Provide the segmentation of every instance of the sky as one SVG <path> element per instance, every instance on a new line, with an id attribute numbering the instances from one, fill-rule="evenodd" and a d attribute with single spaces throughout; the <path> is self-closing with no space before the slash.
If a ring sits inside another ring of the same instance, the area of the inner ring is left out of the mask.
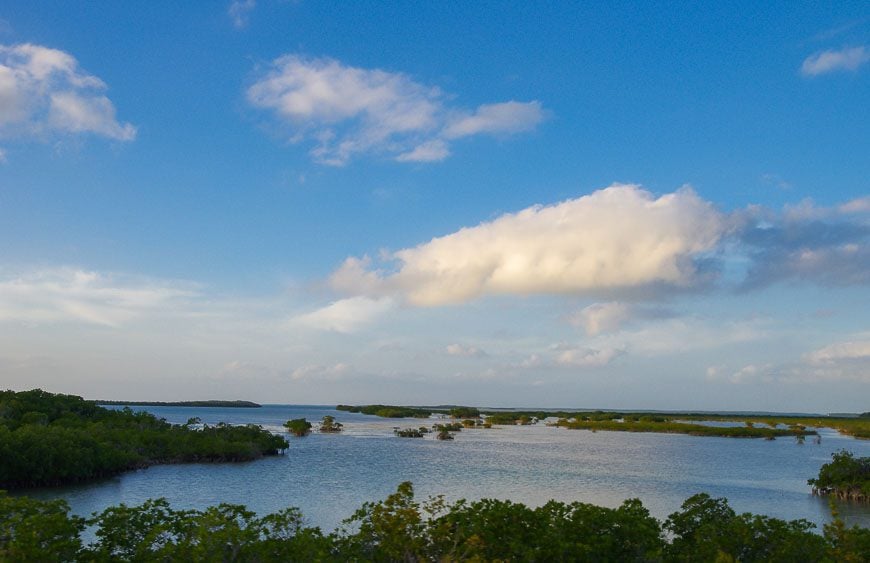
<path id="1" fill-rule="evenodd" d="M 870 409 L 870 12 L 866 3 L 749 2 L 721 4 L 476 2 L 472 3 L 239 0 L 224 2 L 0 2 L 0 389 L 40 388 L 102 400 L 245 399 L 268 403 L 470 404 L 479 406 L 864 412 Z"/>

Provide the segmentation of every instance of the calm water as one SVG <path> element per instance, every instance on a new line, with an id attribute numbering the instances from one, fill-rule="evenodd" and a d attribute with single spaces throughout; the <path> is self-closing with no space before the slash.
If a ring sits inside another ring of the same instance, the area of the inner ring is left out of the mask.
<path id="1" fill-rule="evenodd" d="M 786 519 L 804 518 L 821 525 L 830 519 L 827 501 L 812 496 L 806 482 L 835 451 L 845 448 L 860 456 L 870 456 L 870 441 L 858 441 L 823 428 L 821 445 L 797 445 L 792 439 L 765 440 L 698 437 L 671 434 L 596 432 L 536 426 L 462 430 L 453 442 L 393 437 L 393 426 L 414 427 L 433 423 L 416 419 L 390 420 L 337 411 L 330 407 L 272 405 L 257 409 L 142 407 L 171 422 L 182 423 L 197 415 L 203 422 L 256 423 L 279 433 L 285 420 L 304 417 L 313 422 L 330 413 L 346 426 L 343 434 L 291 438 L 287 455 L 239 464 L 192 464 L 153 467 L 89 485 L 29 492 L 34 497 L 67 499 L 74 513 L 87 515 L 118 503 L 139 504 L 148 498 L 165 496 L 175 508 L 202 508 L 222 502 L 244 504 L 262 515 L 291 505 L 301 508 L 309 523 L 331 531 L 364 502 L 385 498 L 402 481 L 412 481 L 419 498 L 440 493 L 449 499 L 494 497 L 538 506 L 550 499 L 586 502 L 613 507 L 630 497 L 639 497 L 656 518 L 665 518 L 691 495 L 700 492 L 727 498 L 735 511 L 759 513 Z M 870 507 L 846 504 L 839 509 L 848 522 L 870 527 Z"/>

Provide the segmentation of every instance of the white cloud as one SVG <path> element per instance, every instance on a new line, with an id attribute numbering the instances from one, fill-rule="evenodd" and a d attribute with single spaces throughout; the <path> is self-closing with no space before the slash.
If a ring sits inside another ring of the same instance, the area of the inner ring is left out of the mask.
<path id="1" fill-rule="evenodd" d="M 250 12 L 253 11 L 256 6 L 256 0 L 234 0 L 230 5 L 228 9 L 228 14 L 230 17 L 234 26 L 239 29 L 247 27 L 249 20 Z"/>
<path id="2" fill-rule="evenodd" d="M 378 318 L 394 307 L 394 303 L 390 298 L 372 299 L 365 297 L 354 297 L 336 301 L 322 308 L 312 312 L 294 317 L 291 322 L 319 330 L 325 330 L 346 333 L 354 332 Z"/>
<path id="3" fill-rule="evenodd" d="M 485 104 L 473 111 L 448 107 L 445 102 L 446 96 L 437 88 L 426 86 L 403 74 L 348 66 L 329 58 L 310 59 L 295 55 L 286 55 L 273 61 L 268 71 L 249 87 L 246 98 L 254 107 L 273 111 L 282 122 L 290 126 L 294 143 L 311 138 L 317 144 L 310 154 L 320 163 L 341 166 L 355 155 L 367 153 L 384 154 L 403 162 L 442 161 L 450 152 L 447 140 L 478 134 L 511 134 L 533 129 L 545 116 L 540 102 Z"/>
<path id="4" fill-rule="evenodd" d="M 579 347 L 575 348 L 561 349 L 556 359 L 556 363 L 563 366 L 580 367 L 601 367 L 609 364 L 618 357 L 624 354 L 626 350 L 615 348 L 596 349 Z"/>
<path id="5" fill-rule="evenodd" d="M 664 308 L 617 302 L 594 303 L 572 314 L 567 317 L 568 322 L 575 326 L 580 327 L 590 336 L 594 336 L 605 333 L 618 331 L 638 320 L 659 320 L 673 317 L 674 313 Z"/>
<path id="6" fill-rule="evenodd" d="M 581 326 L 590 335 L 596 335 L 603 332 L 610 332 L 619 329 L 631 316 L 631 307 L 625 303 L 617 302 L 610 302 L 606 303 L 597 303 L 586 307 L 569 318 L 569 321 L 576 326 Z"/>
<path id="7" fill-rule="evenodd" d="M 545 114 L 540 102 L 535 101 L 527 103 L 512 101 L 503 103 L 481 105 L 473 114 L 457 117 L 451 120 L 444 131 L 444 137 L 452 139 L 485 133 L 490 134 L 509 134 L 533 130 L 542 120 Z"/>
<path id="8" fill-rule="evenodd" d="M 486 352 L 474 346 L 468 346 L 456 343 L 448 345 L 445 349 L 446 353 L 451 356 L 471 358 L 481 358 L 487 356 Z"/>
<path id="9" fill-rule="evenodd" d="M 865 46 L 859 46 L 857 47 L 845 48 L 838 50 L 828 50 L 813 54 L 805 59 L 801 67 L 802 74 L 806 76 L 816 76 L 837 71 L 855 71 L 870 60 L 870 50 Z"/>
<path id="10" fill-rule="evenodd" d="M 830 364 L 845 361 L 870 361 L 870 340 L 863 340 L 861 341 L 850 341 L 832 344 L 811 352 L 804 357 L 805 361 L 814 365 Z"/>
<path id="11" fill-rule="evenodd" d="M 397 156 L 396 160 L 402 162 L 433 162 L 443 160 L 449 156 L 450 152 L 447 143 L 440 139 L 434 139 L 425 142 L 415 147 L 411 150 Z"/>
<path id="12" fill-rule="evenodd" d="M 735 384 L 741 384 L 757 382 L 769 383 L 775 381 L 776 371 L 773 366 L 769 364 L 763 365 L 749 364 L 739 369 L 730 376 L 729 381 Z"/>
<path id="13" fill-rule="evenodd" d="M 392 253 L 388 258 L 399 264 L 393 273 L 370 269 L 371 259 L 350 258 L 330 277 L 333 288 L 353 294 L 383 295 L 398 294 L 413 305 L 430 306 L 459 303 L 491 294 L 574 294 L 639 289 L 657 286 L 688 288 L 697 284 L 702 278 L 695 260 L 714 248 L 728 227 L 722 215 L 688 188 L 656 198 L 636 185 L 614 185 L 586 196 L 549 206 L 536 206 L 409 248 Z"/>
<path id="14" fill-rule="evenodd" d="M 854 199 L 839 206 L 838 209 L 840 213 L 847 214 L 870 213 L 870 196 L 866 196 Z"/>
<path id="15" fill-rule="evenodd" d="M 154 282 L 129 280 L 99 273 L 75 269 L 50 269 L 0 279 L 0 322 L 14 321 L 37 324 L 71 322 L 117 327 L 146 313 L 167 307 L 176 299 L 195 295 L 190 289 L 166 282 Z"/>
<path id="16" fill-rule="evenodd" d="M 116 118 L 114 104 L 102 93 L 107 87 L 100 79 L 81 70 L 75 58 L 62 51 L 32 44 L 20 44 L 9 46 L 0 45 L 0 136 L 9 137 L 23 136 L 40 138 L 53 134 L 73 134 L 90 133 L 121 141 L 130 141 L 136 137 L 136 129 L 132 124 L 119 122 Z"/>

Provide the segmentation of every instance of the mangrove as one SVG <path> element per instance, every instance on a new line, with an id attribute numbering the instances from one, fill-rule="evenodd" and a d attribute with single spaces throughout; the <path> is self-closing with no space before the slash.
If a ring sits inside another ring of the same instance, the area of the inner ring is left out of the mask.
<path id="1" fill-rule="evenodd" d="M 87 518 L 71 515 L 67 503 L 0 495 L 0 560 L 98 562 L 108 561 L 269 562 L 292 561 L 333 562 L 356 561 L 394 562 L 503 561 L 697 562 L 727 561 L 816 563 L 840 561 L 866 561 L 870 548 L 870 529 L 847 526 L 838 517 L 816 534 L 814 524 L 804 520 L 785 520 L 748 513 L 737 514 L 724 499 L 696 493 L 664 521 L 654 518 L 638 499 L 629 499 L 613 509 L 585 503 L 550 501 L 536 509 L 513 501 L 490 499 L 448 502 L 441 496 L 418 502 L 410 482 L 404 482 L 384 500 L 365 503 L 332 533 L 307 525 L 301 511 L 293 507 L 260 517 L 242 505 L 222 504 L 201 510 L 176 510 L 165 499 L 154 499 L 135 506 L 117 505 Z M 88 542 L 83 538 L 86 528 L 90 531 Z"/>
<path id="2" fill-rule="evenodd" d="M 11 489 L 70 484 L 111 476 L 129 470 L 160 464 L 191 462 L 220 462 L 253 460 L 267 455 L 279 455 L 288 447 L 288 442 L 257 425 L 232 426 L 227 424 L 201 425 L 196 418 L 183 425 L 174 425 L 143 411 L 107 409 L 77 396 L 50 393 L 37 389 L 23 392 L 0 391 L 0 488 Z"/>

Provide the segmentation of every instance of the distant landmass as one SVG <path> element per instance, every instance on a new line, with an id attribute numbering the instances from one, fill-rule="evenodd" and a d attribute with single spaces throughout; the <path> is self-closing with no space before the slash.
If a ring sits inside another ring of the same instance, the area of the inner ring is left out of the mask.
<path id="1" fill-rule="evenodd" d="M 235 408 L 260 408 L 262 405 L 250 401 L 236 400 L 214 400 L 161 402 L 159 401 L 107 401 L 99 400 L 95 403 L 102 405 L 133 406 L 169 406 L 192 407 L 212 407 Z"/>

